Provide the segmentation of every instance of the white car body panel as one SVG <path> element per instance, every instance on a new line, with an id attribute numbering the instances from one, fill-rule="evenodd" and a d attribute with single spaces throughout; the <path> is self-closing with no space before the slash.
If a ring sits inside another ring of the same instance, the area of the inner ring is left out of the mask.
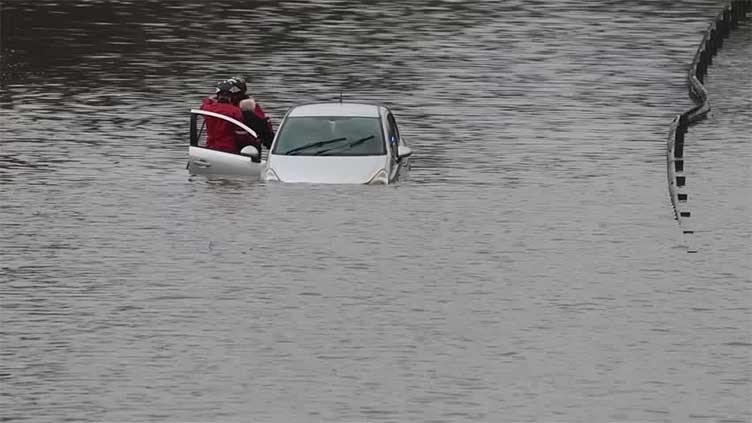
<path id="1" fill-rule="evenodd" d="M 308 104 L 295 107 L 289 112 L 288 116 L 293 117 L 333 116 L 352 117 L 380 117 L 380 106 L 368 104 L 348 103 L 320 103 L 316 104 Z"/>
<path id="2" fill-rule="evenodd" d="M 188 169 L 191 174 L 222 175 L 233 175 L 259 178 L 262 169 L 265 165 L 265 162 L 252 162 L 251 158 L 236 154 L 229 153 L 196 146 L 189 146 L 189 156 Z"/>
<path id="3" fill-rule="evenodd" d="M 328 156 L 294 156 L 276 155 L 269 161 L 274 164 L 272 168 L 281 182 L 297 182 L 331 184 L 363 184 L 368 182 L 379 170 L 384 169 L 388 166 L 386 156 L 356 156 L 350 157 Z"/>

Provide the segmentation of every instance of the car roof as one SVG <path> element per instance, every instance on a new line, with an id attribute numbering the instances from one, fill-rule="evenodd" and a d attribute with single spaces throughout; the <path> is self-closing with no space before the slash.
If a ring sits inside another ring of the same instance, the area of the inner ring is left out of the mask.
<path id="1" fill-rule="evenodd" d="M 354 103 L 344 103 L 334 102 L 332 103 L 324 103 L 308 104 L 296 106 L 290 111 L 289 116 L 294 117 L 335 116 L 358 117 L 380 117 L 379 110 L 381 106 L 376 104 Z"/>

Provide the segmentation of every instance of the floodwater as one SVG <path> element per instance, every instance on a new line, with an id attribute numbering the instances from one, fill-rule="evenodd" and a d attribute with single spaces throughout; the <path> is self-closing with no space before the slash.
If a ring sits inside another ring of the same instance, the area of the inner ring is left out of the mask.
<path id="1" fill-rule="evenodd" d="M 689 254 L 667 195 L 665 144 L 671 118 L 693 105 L 687 94 L 685 73 L 705 29 L 724 1 L 537 1 L 269 2 L 123 1 L 113 5 L 93 0 L 73 2 L 4 2 L 0 7 L 0 421 L 183 422 L 404 422 L 408 421 L 559 422 L 752 422 L 751 238 L 752 28 L 749 23 L 733 32 L 708 72 L 707 82 L 713 111 L 707 120 L 689 130 L 685 149 L 688 202 L 698 253 Z M 404 136 L 416 152 L 410 179 L 394 186 L 309 186 L 191 177 L 186 172 L 188 109 L 198 104 L 218 79 L 247 74 L 253 94 L 277 122 L 292 104 L 337 99 L 384 102 L 394 110 Z"/>

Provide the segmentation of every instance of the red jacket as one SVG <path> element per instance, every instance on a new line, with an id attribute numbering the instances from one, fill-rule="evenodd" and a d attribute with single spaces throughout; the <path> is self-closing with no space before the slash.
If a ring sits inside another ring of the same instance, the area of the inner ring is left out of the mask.
<path id="1" fill-rule="evenodd" d="M 208 116 L 204 116 L 207 129 L 207 147 L 211 149 L 233 153 L 239 153 L 241 146 L 238 145 L 238 141 L 242 141 L 242 135 L 237 133 L 238 131 L 243 132 L 238 127 L 228 122 L 221 119 Z M 243 114 L 239 108 L 231 103 L 221 103 L 211 98 L 205 98 L 200 109 L 224 115 L 237 120 L 243 123 L 244 118 Z"/>

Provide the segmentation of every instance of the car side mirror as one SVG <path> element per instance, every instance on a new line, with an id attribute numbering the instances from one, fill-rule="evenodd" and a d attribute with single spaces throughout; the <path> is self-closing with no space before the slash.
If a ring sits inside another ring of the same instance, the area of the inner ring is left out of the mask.
<path id="1" fill-rule="evenodd" d="M 254 146 L 250 145 L 241 149 L 240 154 L 247 157 L 254 159 L 258 158 L 260 154 L 258 149 Z"/>
<path id="2" fill-rule="evenodd" d="M 411 156 L 413 152 L 411 148 L 405 145 L 399 145 L 397 149 L 397 156 L 400 158 Z"/>

